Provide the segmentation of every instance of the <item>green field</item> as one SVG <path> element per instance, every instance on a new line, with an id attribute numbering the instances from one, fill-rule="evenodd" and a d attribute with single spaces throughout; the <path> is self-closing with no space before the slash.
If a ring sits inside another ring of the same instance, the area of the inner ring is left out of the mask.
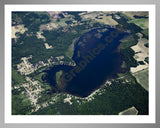
<path id="1" fill-rule="evenodd" d="M 148 69 L 144 69 L 144 70 L 137 72 L 133 74 L 137 80 L 142 86 L 142 87 L 148 91 L 149 86 L 149 82 L 148 79 L 149 79 L 148 75 L 149 77 L 148 73 Z"/>
<path id="2" fill-rule="evenodd" d="M 136 19 L 128 21 L 128 23 L 133 23 L 142 28 L 143 29 L 147 29 L 148 27 L 148 19 L 144 18 L 139 18 L 141 19 Z"/>

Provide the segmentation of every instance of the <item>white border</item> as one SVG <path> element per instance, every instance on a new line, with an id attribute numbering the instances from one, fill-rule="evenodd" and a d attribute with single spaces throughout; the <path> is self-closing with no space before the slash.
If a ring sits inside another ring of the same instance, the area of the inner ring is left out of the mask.
<path id="1" fill-rule="evenodd" d="M 106 5 L 102 4 L 104 5 L 5 5 L 5 108 L 5 123 L 155 123 L 155 5 Z M 11 12 L 13 11 L 149 11 L 149 45 L 150 43 L 149 52 L 149 63 L 150 61 L 149 71 L 149 115 L 145 116 L 135 115 L 137 116 L 120 116 L 116 115 L 116 116 L 107 115 L 97 116 L 99 115 L 93 116 L 63 116 L 59 115 L 55 116 L 56 115 L 50 116 L 38 116 L 32 115 L 28 116 L 28 115 L 23 116 L 17 115 L 11 115 Z"/>

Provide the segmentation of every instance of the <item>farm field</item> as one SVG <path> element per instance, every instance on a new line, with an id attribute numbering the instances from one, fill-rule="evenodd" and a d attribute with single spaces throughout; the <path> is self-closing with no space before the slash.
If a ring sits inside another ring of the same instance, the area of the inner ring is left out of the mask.
<path id="1" fill-rule="evenodd" d="M 148 22 L 149 24 L 148 19 L 144 18 L 139 18 L 141 19 L 137 19 L 131 20 L 127 23 L 133 23 L 142 28 L 143 29 L 147 29 L 148 27 Z"/>
<path id="2" fill-rule="evenodd" d="M 112 16 L 108 16 L 104 15 L 103 16 L 99 16 L 98 19 L 95 19 L 96 21 L 110 25 L 117 25 L 118 24 L 114 19 L 113 21 Z"/>
<path id="3" fill-rule="evenodd" d="M 148 16 L 148 12 L 123 12 L 121 13 L 127 16 L 127 17 L 131 19 L 135 19 L 134 15 L 135 17 L 135 15 L 138 16 L 143 16 L 141 17 L 146 16 Z"/>
<path id="4" fill-rule="evenodd" d="M 119 115 L 137 115 L 138 114 L 138 110 L 133 106 L 133 107 L 127 109 L 119 113 Z"/>
<path id="5" fill-rule="evenodd" d="M 133 76 L 135 76 L 135 77 L 138 82 L 139 83 L 143 86 L 142 87 L 148 91 L 149 87 L 148 85 L 150 84 L 148 83 L 148 81 L 149 83 L 148 78 L 149 80 L 148 75 L 149 77 L 148 73 L 148 69 L 148 68 L 141 71 L 134 73 Z"/>

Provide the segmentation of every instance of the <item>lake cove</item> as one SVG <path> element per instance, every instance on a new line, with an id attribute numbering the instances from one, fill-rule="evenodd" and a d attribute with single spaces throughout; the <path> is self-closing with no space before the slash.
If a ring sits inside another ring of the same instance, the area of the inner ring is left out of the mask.
<path id="1" fill-rule="evenodd" d="M 72 66 L 60 65 L 55 66 L 46 71 L 47 73 L 46 77 L 43 79 L 53 87 L 57 88 L 58 92 L 67 92 L 67 93 L 82 97 L 85 97 L 89 95 L 95 90 L 99 88 L 107 79 L 115 78 L 117 77 L 117 73 L 123 73 L 127 70 L 121 67 L 123 60 L 122 56 L 120 54 L 119 50 L 119 46 L 121 42 L 119 40 L 123 38 L 123 37 L 128 34 L 113 28 L 97 28 L 83 34 L 75 44 L 74 54 L 72 59 L 76 62 L 76 66 Z M 60 71 L 64 72 L 62 74 L 60 79 L 59 77 L 59 85 L 56 81 L 56 73 Z"/>

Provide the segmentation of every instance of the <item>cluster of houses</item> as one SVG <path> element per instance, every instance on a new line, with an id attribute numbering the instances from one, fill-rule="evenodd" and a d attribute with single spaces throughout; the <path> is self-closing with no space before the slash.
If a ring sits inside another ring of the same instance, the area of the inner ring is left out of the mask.
<path id="1" fill-rule="evenodd" d="M 37 62 L 34 66 L 33 64 L 29 62 L 29 59 L 33 58 L 32 57 L 32 55 L 28 56 L 30 57 L 23 57 L 20 59 L 23 61 L 19 64 L 17 64 L 17 71 L 20 72 L 21 75 L 27 75 L 32 73 L 38 69 L 45 66 L 56 65 L 66 65 L 64 64 L 75 66 L 75 63 L 72 62 L 66 63 L 63 61 L 64 57 L 65 56 L 61 56 L 53 58 L 52 55 L 47 61 L 49 62 L 44 63 L 46 62 L 41 61 Z"/>
<path id="2" fill-rule="evenodd" d="M 31 104 L 36 108 L 32 109 L 32 112 L 36 111 L 40 108 L 42 107 L 46 107 L 50 104 L 51 104 L 55 103 L 56 99 L 54 98 L 53 97 L 49 103 L 45 102 L 42 104 L 42 105 L 41 107 L 38 103 L 37 105 L 38 99 L 39 98 L 42 96 L 40 95 L 43 90 L 44 92 L 44 90 L 40 85 L 38 81 L 34 80 L 29 77 L 25 77 L 25 78 L 27 82 L 27 83 L 22 84 L 20 87 L 22 87 L 26 90 L 22 91 L 22 94 L 24 94 L 28 97 L 31 102 Z M 14 88 L 17 89 L 19 88 Z"/>
<path id="3" fill-rule="evenodd" d="M 41 88 L 41 87 L 38 82 L 39 81 L 32 80 L 31 78 L 27 77 L 26 76 L 26 81 L 29 83 L 25 83 L 20 86 L 26 88 L 24 89 L 26 90 L 21 93 L 24 94 L 28 97 L 31 102 L 32 105 L 36 106 L 37 101 L 39 97 L 39 93 L 40 93 L 45 89 Z"/>

